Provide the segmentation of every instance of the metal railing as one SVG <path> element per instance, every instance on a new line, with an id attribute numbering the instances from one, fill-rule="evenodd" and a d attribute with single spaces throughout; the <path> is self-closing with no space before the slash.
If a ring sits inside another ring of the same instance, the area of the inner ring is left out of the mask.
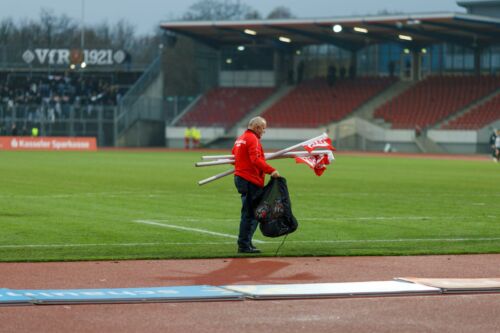
<path id="1" fill-rule="evenodd" d="M 163 99 L 144 96 L 144 93 L 148 87 L 152 84 L 159 74 L 161 70 L 161 55 L 159 55 L 147 69 L 135 84 L 127 92 L 120 101 L 116 120 L 115 133 L 115 137 L 119 137 L 121 135 L 135 122 L 139 120 L 145 120 L 164 121 L 164 104 Z"/>
<path id="2" fill-rule="evenodd" d="M 117 111 L 117 106 L 94 105 L 82 106 L 64 104 L 59 108 L 55 108 L 43 105 L 29 104 L 11 106 L 0 105 L 0 135 L 31 135 L 31 129 L 35 127 L 39 129 L 39 136 L 68 136 L 72 137 L 85 136 L 96 137 L 99 146 L 114 146 L 116 139 L 114 135 L 115 131 L 115 119 Z M 13 126 L 15 123 L 15 130 Z"/>

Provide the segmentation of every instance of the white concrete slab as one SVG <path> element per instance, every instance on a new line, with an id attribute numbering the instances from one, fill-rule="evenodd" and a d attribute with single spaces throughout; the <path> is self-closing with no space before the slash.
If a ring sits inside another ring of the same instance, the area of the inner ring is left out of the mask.
<path id="1" fill-rule="evenodd" d="M 413 283 L 398 281 L 371 281 L 369 282 L 328 283 L 302 284 L 282 284 L 260 285 L 227 285 L 222 287 L 227 289 L 245 294 L 248 298 L 261 299 L 300 298 L 342 297 L 369 296 L 388 296 L 399 295 L 422 294 L 441 294 L 441 289 Z"/>

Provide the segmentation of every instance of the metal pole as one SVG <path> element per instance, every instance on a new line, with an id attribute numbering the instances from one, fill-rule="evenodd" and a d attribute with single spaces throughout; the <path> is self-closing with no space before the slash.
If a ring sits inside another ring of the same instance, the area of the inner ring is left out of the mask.
<path id="1" fill-rule="evenodd" d="M 81 40 L 80 39 L 81 47 L 81 51 L 83 52 L 85 44 L 84 27 L 84 22 L 85 4 L 85 0 L 82 0 L 81 3 Z"/>
<path id="2" fill-rule="evenodd" d="M 325 139 L 328 137 L 326 133 L 323 133 L 323 134 L 319 136 L 302 142 L 284 149 L 274 153 L 271 153 L 268 158 L 269 159 L 273 159 L 279 156 L 294 150 L 295 149 L 312 143 L 315 141 Z M 202 180 L 198 182 L 199 185 L 203 185 L 231 174 L 235 172 L 235 171 L 236 170 L 232 169 L 219 174 L 213 176 Z"/>
<path id="3" fill-rule="evenodd" d="M 330 152 L 330 150 L 318 150 L 310 153 L 306 151 L 293 151 L 283 154 L 280 158 L 292 157 L 317 155 L 326 154 Z M 228 160 L 234 161 L 234 155 L 212 155 L 208 156 L 202 156 L 202 160 L 208 161 L 212 161 L 219 160 L 219 161 Z M 207 162 L 199 162 L 194 165 L 197 166 L 206 165 L 210 165 L 208 164 L 201 164 Z M 270 153 L 265 153 L 265 160 L 269 160 Z M 220 163 L 218 164 L 222 164 L 224 163 Z"/>

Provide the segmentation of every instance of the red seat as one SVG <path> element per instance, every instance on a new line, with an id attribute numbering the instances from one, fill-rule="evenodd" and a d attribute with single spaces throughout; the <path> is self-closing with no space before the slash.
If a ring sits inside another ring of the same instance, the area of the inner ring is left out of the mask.
<path id="1" fill-rule="evenodd" d="M 178 124 L 188 126 L 194 125 L 201 126 L 221 126 L 227 128 L 232 126 L 245 115 L 269 97 L 273 92 L 274 88 L 239 88 L 215 88 L 208 91 L 188 113 L 180 120 Z"/>
<path id="2" fill-rule="evenodd" d="M 489 94 L 496 89 L 500 88 L 500 78 L 489 76 L 430 76 L 415 85 L 400 95 L 384 104 L 375 111 L 374 116 L 385 120 L 392 123 L 392 128 L 413 128 L 417 125 L 424 127 L 432 125 L 448 117 L 476 100 L 481 98 Z"/>
<path id="3" fill-rule="evenodd" d="M 273 127 L 288 127 L 292 128 L 309 127 L 316 127 L 341 120 L 372 97 L 381 92 L 394 82 L 393 78 L 364 78 L 338 80 L 332 87 L 328 86 L 326 80 L 322 79 L 315 79 L 306 81 L 297 86 L 288 94 L 264 112 L 263 116 L 268 120 Z"/>

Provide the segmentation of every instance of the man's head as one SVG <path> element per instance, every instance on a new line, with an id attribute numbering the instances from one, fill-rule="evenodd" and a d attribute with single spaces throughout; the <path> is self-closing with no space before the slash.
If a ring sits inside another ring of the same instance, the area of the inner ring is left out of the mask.
<path id="1" fill-rule="evenodd" d="M 267 123 L 265 119 L 261 117 L 254 117 L 249 121 L 248 128 L 249 129 L 255 132 L 260 139 L 265 132 L 266 127 L 267 129 Z"/>

